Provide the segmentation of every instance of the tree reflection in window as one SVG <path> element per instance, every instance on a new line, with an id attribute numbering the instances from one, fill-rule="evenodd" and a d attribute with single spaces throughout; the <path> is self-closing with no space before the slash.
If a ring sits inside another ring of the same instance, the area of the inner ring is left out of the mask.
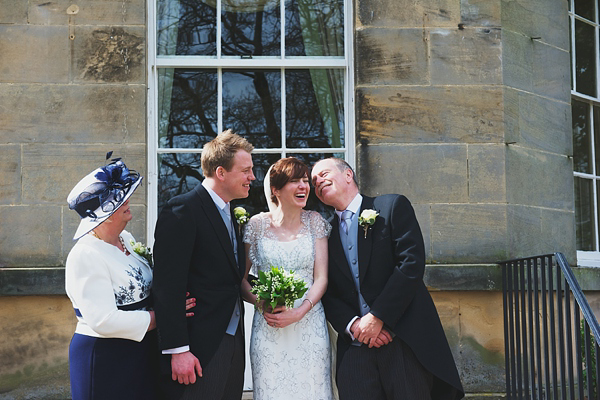
<path id="1" fill-rule="evenodd" d="M 164 69 L 171 73 L 161 75 L 163 80 L 159 79 L 159 94 L 169 97 L 168 101 L 164 101 L 159 104 L 160 127 L 159 132 L 159 148 L 200 148 L 217 135 L 217 70 L 182 69 Z"/>
<path id="2" fill-rule="evenodd" d="M 197 150 L 217 135 L 219 128 L 232 130 L 245 137 L 255 146 L 254 161 L 257 180 L 252 187 L 250 197 L 242 203 L 253 213 L 266 209 L 262 187 L 262 178 L 268 167 L 283 155 L 295 154 L 312 165 L 316 161 L 332 153 L 307 153 L 306 149 L 331 149 L 343 158 L 345 149 L 345 77 L 347 65 L 340 66 L 339 59 L 344 60 L 344 0 L 220 0 L 221 9 L 217 10 L 217 0 L 157 0 L 157 57 L 177 57 L 177 63 L 185 68 L 158 67 L 158 113 L 159 177 L 158 181 L 159 209 L 171 197 L 190 190 L 203 179 L 200 167 L 200 156 Z M 256 68 L 216 68 L 203 60 L 215 60 L 220 56 L 229 60 L 233 57 L 248 58 L 258 61 Z M 292 67 L 291 59 L 301 57 L 307 67 Z M 313 196 L 309 201 L 309 207 L 315 207 L 324 212 L 324 207 L 314 202 Z M 194 149 L 192 153 L 183 153 L 183 149 Z M 220 17 L 220 32 L 216 29 Z M 169 149 L 178 149 L 169 155 Z M 335 60 L 330 65 L 325 60 Z"/>
<path id="3" fill-rule="evenodd" d="M 269 0 L 248 1 L 232 0 L 223 0 L 221 17 L 222 25 L 222 34 L 221 43 L 223 55 L 268 56 L 277 56 L 281 55 L 280 12 L 279 1 Z"/>
<path id="4" fill-rule="evenodd" d="M 281 146 L 281 95 L 280 91 L 281 83 L 281 74 L 279 70 L 270 71 L 224 70 L 223 75 L 223 126 L 227 129 L 231 129 L 245 137 L 257 148 L 272 148 Z"/>

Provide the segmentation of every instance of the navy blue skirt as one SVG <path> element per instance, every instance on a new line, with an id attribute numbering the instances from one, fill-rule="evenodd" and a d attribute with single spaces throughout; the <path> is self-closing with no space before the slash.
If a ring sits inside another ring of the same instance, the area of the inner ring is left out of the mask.
<path id="1" fill-rule="evenodd" d="M 158 384 L 158 349 L 156 335 L 156 329 L 147 333 L 141 343 L 125 339 L 92 337 L 75 333 L 70 344 L 69 355 L 71 390 L 73 400 L 154 399 L 160 398 Z"/>

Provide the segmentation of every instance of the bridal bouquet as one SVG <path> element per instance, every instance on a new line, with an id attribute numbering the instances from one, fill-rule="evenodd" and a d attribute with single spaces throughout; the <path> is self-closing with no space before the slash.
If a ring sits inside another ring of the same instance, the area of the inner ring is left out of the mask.
<path id="1" fill-rule="evenodd" d="M 270 305 L 273 309 L 279 305 L 284 305 L 289 308 L 293 307 L 294 301 L 302 297 L 308 289 L 304 280 L 295 277 L 293 271 L 286 271 L 282 268 L 272 266 L 270 270 L 265 272 L 259 271 L 259 276 L 251 290 L 253 294 L 257 295 L 257 303 L 263 300 Z"/>

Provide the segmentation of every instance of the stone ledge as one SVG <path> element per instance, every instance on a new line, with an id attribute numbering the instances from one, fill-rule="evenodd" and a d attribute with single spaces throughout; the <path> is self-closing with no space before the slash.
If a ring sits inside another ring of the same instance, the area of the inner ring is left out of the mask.
<path id="1" fill-rule="evenodd" d="M 426 266 L 424 281 L 430 291 L 500 291 L 502 287 L 502 277 L 501 266 L 494 264 L 435 264 Z M 64 295 L 64 267 L 32 267 L 28 268 L 0 268 L 0 296 L 28 295 Z M 600 268 L 578 267 L 573 269 L 576 278 L 584 291 L 600 291 Z"/>
<path id="2" fill-rule="evenodd" d="M 34 267 L 28 268 L 0 268 L 0 296 L 23 295 L 65 295 L 65 271 L 64 267 L 46 267 L 42 268 Z"/>
<path id="3" fill-rule="evenodd" d="M 430 291 L 485 291 L 494 290 L 498 291 L 502 289 L 502 271 L 500 266 L 496 264 L 470 264 L 465 265 L 461 264 L 433 264 L 426 266 L 424 281 Z"/>

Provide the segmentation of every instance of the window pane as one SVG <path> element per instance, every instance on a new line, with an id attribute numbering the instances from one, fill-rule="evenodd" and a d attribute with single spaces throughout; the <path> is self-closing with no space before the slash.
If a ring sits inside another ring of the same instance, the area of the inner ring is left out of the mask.
<path id="1" fill-rule="evenodd" d="M 344 56 L 344 22 L 343 18 L 344 0 L 287 0 L 285 4 L 286 20 L 285 45 L 286 56 Z"/>
<path id="2" fill-rule="evenodd" d="M 222 55 L 278 56 L 281 52 L 281 39 L 280 8 L 278 0 L 264 0 L 257 2 L 234 0 L 222 0 Z"/>
<path id="3" fill-rule="evenodd" d="M 223 91 L 223 129 L 231 129 L 245 137 L 257 148 L 281 147 L 281 71 L 224 70 L 222 79 Z"/>
<path id="4" fill-rule="evenodd" d="M 217 135 L 217 75 L 216 70 L 180 69 L 159 69 L 158 78 L 158 114 L 159 148 L 200 148 L 205 143 Z"/>
<path id="5" fill-rule="evenodd" d="M 595 97 L 596 95 L 596 59 L 595 46 L 595 27 L 577 20 L 575 22 L 575 35 L 576 91 L 580 93 Z"/>
<path id="6" fill-rule="evenodd" d="M 593 130 L 594 142 L 595 166 L 595 174 L 596 176 L 600 175 L 600 108 L 593 106 L 594 118 L 594 126 Z"/>
<path id="7" fill-rule="evenodd" d="M 594 224 L 593 197 L 592 181 L 590 180 L 575 177 L 575 205 L 577 248 L 578 250 L 591 251 L 595 251 L 595 237 L 594 233 L 595 229 Z"/>
<path id="8" fill-rule="evenodd" d="M 157 0 L 157 55 L 216 55 L 216 16 L 215 1 L 207 0 Z"/>
<path id="9" fill-rule="evenodd" d="M 592 158 L 591 153 L 591 146 L 589 128 L 589 117 L 588 104 L 573 100 L 572 103 L 572 115 L 573 137 L 574 171 L 585 173 L 592 173 L 592 166 L 591 162 Z"/>
<path id="10" fill-rule="evenodd" d="M 295 148 L 339 148 L 344 146 L 344 141 L 343 74 L 343 70 L 323 69 L 315 69 L 311 70 L 285 70 L 286 84 L 286 143 L 288 147 Z"/>
<path id="11" fill-rule="evenodd" d="M 595 21 L 595 0 L 574 0 L 575 9 L 575 13 L 591 21 Z"/>
<path id="12" fill-rule="evenodd" d="M 201 168 L 201 154 L 193 153 L 195 154 L 158 154 L 158 164 L 159 168 L 158 181 L 158 212 L 173 197 L 180 194 L 185 193 L 193 189 L 196 185 L 202 181 Z"/>

